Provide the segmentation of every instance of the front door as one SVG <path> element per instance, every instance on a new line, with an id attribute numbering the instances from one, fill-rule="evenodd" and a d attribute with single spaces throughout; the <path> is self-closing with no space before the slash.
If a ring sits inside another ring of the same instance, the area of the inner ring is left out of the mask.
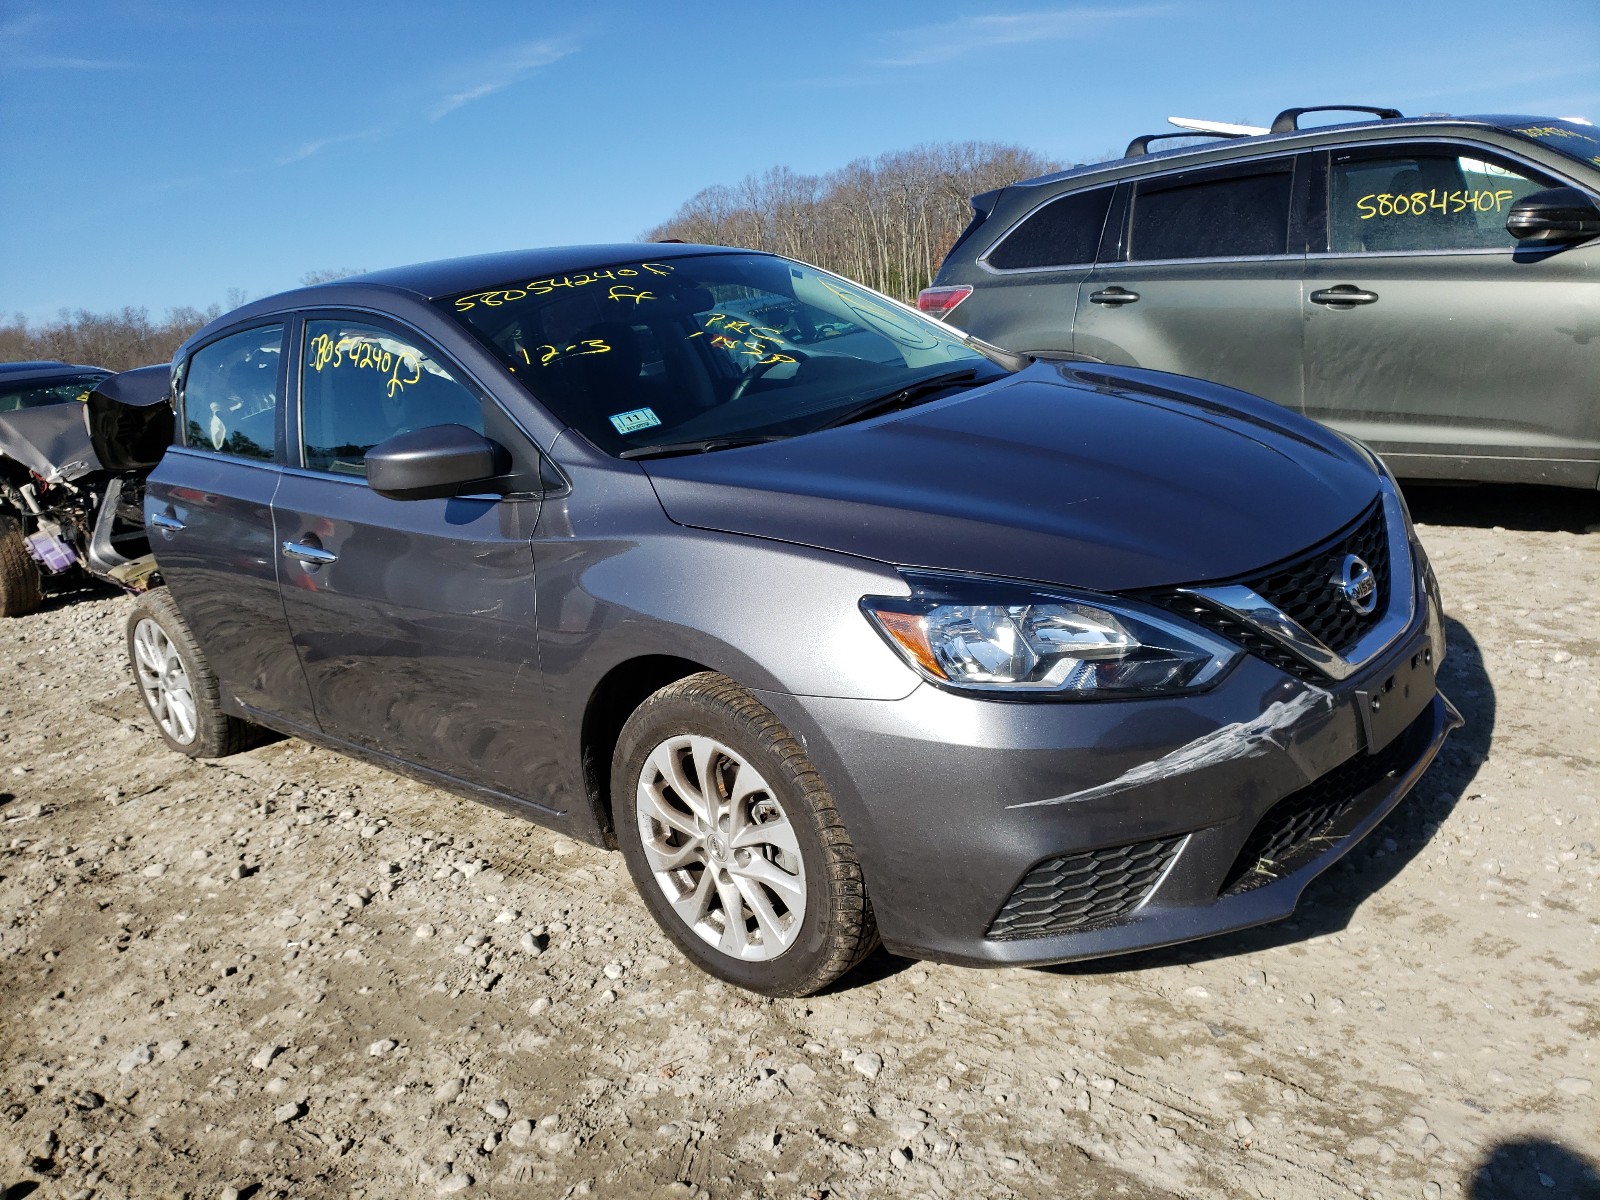
<path id="1" fill-rule="evenodd" d="M 1600 353 L 1600 245 L 1547 249 L 1520 248 L 1503 228 L 1510 208 L 1520 197 L 1561 182 L 1491 151 L 1442 142 L 1335 150 L 1328 155 L 1327 250 L 1307 257 L 1305 412 L 1371 444 L 1404 474 L 1526 479 L 1593 485 L 1600 460 Z"/>
<path id="2" fill-rule="evenodd" d="M 1134 184 L 1123 244 L 1109 261 L 1102 261 L 1078 290 L 1073 350 L 1093 358 L 1198 377 L 1246 390 L 1296 410 L 1301 402 L 1303 240 L 1299 218 L 1306 165 L 1296 177 L 1296 157 L 1286 156 L 1221 167 L 1201 168 L 1143 179 Z"/>
<path id="3" fill-rule="evenodd" d="M 399 501 L 367 488 L 364 451 L 395 434 L 432 425 L 459 423 L 507 443 L 518 437 L 492 399 L 469 388 L 460 372 L 408 331 L 330 316 L 305 320 L 299 342 L 298 467 L 288 470 L 273 503 L 284 562 L 283 604 L 323 732 L 505 794 L 528 797 L 549 777 L 550 738 L 537 657 L 534 572 L 530 541 L 539 510 L 538 499 L 491 496 Z M 525 444 L 512 453 L 537 456 Z"/>

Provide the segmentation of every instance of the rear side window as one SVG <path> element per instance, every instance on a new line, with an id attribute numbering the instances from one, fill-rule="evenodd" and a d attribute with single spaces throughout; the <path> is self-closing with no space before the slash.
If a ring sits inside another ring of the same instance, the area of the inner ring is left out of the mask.
<path id="1" fill-rule="evenodd" d="M 986 263 L 998 269 L 1019 269 L 1091 264 L 1095 261 L 1113 189 L 1104 187 L 1068 195 L 1052 201 L 1029 216 L 987 254 Z"/>
<path id="2" fill-rule="evenodd" d="M 1134 203 L 1128 258 L 1134 260 L 1200 259 L 1281 255 L 1287 252 L 1293 176 L 1288 163 L 1266 170 L 1223 177 L 1158 179 L 1140 183 Z"/>
<path id="3" fill-rule="evenodd" d="M 1504 228 L 1511 206 L 1525 195 L 1555 185 L 1550 178 L 1489 156 L 1448 147 L 1386 147 L 1379 151 L 1335 153 L 1330 166 L 1328 226 L 1332 253 L 1482 249 L 1512 249 L 1516 243 Z"/>
<path id="4" fill-rule="evenodd" d="M 187 446 L 249 459 L 271 461 L 274 455 L 279 373 L 283 328 L 279 323 L 227 336 L 198 349 L 188 361 L 183 388 L 184 442 Z"/>
<path id="5" fill-rule="evenodd" d="M 308 320 L 305 325 L 301 423 L 305 468 L 365 478 L 365 452 L 394 435 L 440 424 L 459 424 L 484 433 L 482 405 L 432 354 L 395 332 L 366 324 L 336 320 Z"/>

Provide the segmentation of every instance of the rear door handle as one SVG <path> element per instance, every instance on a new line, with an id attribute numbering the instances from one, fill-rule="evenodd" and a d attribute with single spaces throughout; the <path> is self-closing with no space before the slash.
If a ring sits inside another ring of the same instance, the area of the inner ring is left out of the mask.
<path id="1" fill-rule="evenodd" d="M 181 531 L 187 526 L 175 516 L 158 512 L 151 515 L 149 519 L 150 524 L 162 530 L 172 532 Z"/>
<path id="2" fill-rule="evenodd" d="M 1346 284 L 1312 292 L 1308 298 L 1314 303 L 1333 306 L 1350 306 L 1370 304 L 1378 301 L 1379 297 L 1377 293 L 1361 289 L 1354 285 Z"/>
<path id="3" fill-rule="evenodd" d="M 1091 302 L 1104 305 L 1117 306 L 1137 302 L 1140 298 L 1138 293 L 1123 288 L 1119 286 L 1114 286 L 1092 293 L 1089 298 Z"/>
<path id="4" fill-rule="evenodd" d="M 282 552 L 284 556 L 312 566 L 320 566 L 330 564 L 337 560 L 337 555 L 321 548 L 286 540 L 282 545 Z"/>

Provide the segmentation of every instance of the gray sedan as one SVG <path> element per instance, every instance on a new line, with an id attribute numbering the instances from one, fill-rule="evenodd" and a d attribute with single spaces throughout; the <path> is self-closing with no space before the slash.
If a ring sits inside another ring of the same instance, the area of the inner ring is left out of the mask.
<path id="1" fill-rule="evenodd" d="M 363 757 L 622 852 L 645 904 L 683 954 L 716 977 L 768 995 L 803 995 L 830 984 L 873 949 L 976 965 L 1058 962 L 1169 943 L 1285 917 L 1308 882 L 1374 827 L 1419 778 L 1457 719 L 1433 681 L 1444 647 L 1436 585 L 1392 478 L 1359 446 L 1262 400 L 1217 386 L 1136 369 L 1032 361 L 992 349 L 846 280 L 769 254 L 647 244 L 513 253 L 388 271 L 255 301 L 194 335 L 173 363 L 178 440 L 148 480 L 146 514 L 164 587 L 139 600 L 128 625 L 130 660 L 157 726 L 176 751 L 208 757 L 246 748 L 261 725 Z"/>

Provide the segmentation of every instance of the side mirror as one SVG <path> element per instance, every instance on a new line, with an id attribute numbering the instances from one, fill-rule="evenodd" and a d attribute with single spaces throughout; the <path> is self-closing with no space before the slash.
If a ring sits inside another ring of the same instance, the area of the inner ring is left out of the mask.
<path id="1" fill-rule="evenodd" d="M 1584 193 L 1575 188 L 1563 186 L 1532 193 L 1517 201 L 1510 210 L 1505 227 L 1508 233 L 1519 240 L 1551 242 L 1580 241 L 1600 234 L 1600 208 Z"/>
<path id="2" fill-rule="evenodd" d="M 471 490 L 502 473 L 510 456 L 503 447 L 478 433 L 458 424 L 443 424 L 399 434 L 370 449 L 364 456 L 369 486 L 381 495 L 399 500 L 451 497 Z"/>

